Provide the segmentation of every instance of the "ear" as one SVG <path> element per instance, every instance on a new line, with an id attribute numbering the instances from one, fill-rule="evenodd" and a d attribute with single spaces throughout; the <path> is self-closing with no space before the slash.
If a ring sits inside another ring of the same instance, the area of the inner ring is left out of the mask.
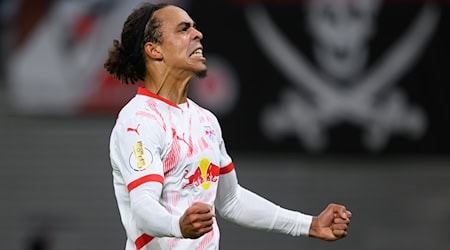
<path id="1" fill-rule="evenodd" d="M 159 45 L 155 43 L 147 42 L 144 46 L 144 50 L 147 55 L 153 59 L 157 60 L 161 60 L 163 59 L 163 55 L 161 51 L 161 49 Z"/>

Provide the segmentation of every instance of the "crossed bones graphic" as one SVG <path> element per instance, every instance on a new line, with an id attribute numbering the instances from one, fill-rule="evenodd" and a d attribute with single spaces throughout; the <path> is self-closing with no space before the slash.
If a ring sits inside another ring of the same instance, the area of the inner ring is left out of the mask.
<path id="1" fill-rule="evenodd" d="M 272 22 L 264 8 L 258 5 L 247 7 L 246 16 L 249 24 L 253 31 L 257 41 L 264 51 L 274 62 L 289 80 L 293 82 L 300 91 L 296 91 L 292 88 L 287 88 L 282 95 L 282 102 L 277 106 L 268 107 L 263 113 L 262 121 L 264 130 L 270 138 L 275 139 L 284 134 L 292 133 L 296 134 L 307 149 L 317 151 L 323 149 L 327 144 L 327 138 L 323 130 L 342 121 L 353 122 L 365 128 L 365 133 L 363 137 L 364 144 L 371 150 L 380 150 L 387 142 L 391 133 L 398 132 L 407 133 L 411 136 L 419 137 L 424 133 L 426 126 L 426 119 L 423 111 L 418 107 L 408 107 L 406 97 L 402 91 L 391 86 L 413 63 L 431 36 L 438 21 L 438 9 L 432 4 L 424 6 L 418 17 L 403 38 L 399 40 L 371 71 L 352 88 L 340 89 L 333 87 L 332 80 L 323 78 L 284 37 Z M 306 100 L 300 93 L 308 91 L 313 100 Z"/>

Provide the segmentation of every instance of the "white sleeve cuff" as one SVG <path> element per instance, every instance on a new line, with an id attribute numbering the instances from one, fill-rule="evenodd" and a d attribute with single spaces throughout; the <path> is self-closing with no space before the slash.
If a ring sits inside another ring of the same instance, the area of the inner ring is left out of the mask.
<path id="1" fill-rule="evenodd" d="M 183 236 L 181 232 L 179 220 L 179 218 L 174 216 L 172 218 L 171 225 L 172 229 L 171 231 L 174 237 L 179 238 L 183 238 Z"/>
<path id="2" fill-rule="evenodd" d="M 273 230 L 284 232 L 293 236 L 308 236 L 313 217 L 313 216 L 290 210 L 279 207 L 273 225 Z"/>

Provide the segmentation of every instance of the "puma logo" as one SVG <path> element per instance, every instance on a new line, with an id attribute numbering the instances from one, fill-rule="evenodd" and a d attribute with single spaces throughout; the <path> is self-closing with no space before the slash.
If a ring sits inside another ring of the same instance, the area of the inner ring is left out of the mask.
<path id="1" fill-rule="evenodd" d="M 140 136 L 138 129 L 140 125 L 139 123 L 136 128 L 129 128 L 131 127 L 127 128 L 127 132 L 136 132 L 138 136 L 139 134 Z"/>

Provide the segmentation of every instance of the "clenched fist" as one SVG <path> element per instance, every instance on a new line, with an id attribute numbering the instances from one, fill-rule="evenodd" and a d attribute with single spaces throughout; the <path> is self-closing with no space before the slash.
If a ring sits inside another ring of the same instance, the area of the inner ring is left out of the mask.
<path id="1" fill-rule="evenodd" d="M 198 238 L 206 233 L 210 232 L 212 230 L 214 221 L 213 219 L 215 216 L 211 206 L 207 204 L 197 202 L 187 209 L 184 214 L 180 219 L 180 226 L 181 232 L 184 238 L 191 238 L 193 239 Z"/>
<path id="2" fill-rule="evenodd" d="M 350 220 L 353 214 L 344 207 L 345 206 L 334 204 L 329 204 L 326 209 L 323 210 L 319 216 L 313 218 L 310 230 L 310 236 L 313 237 L 329 241 L 337 240 L 346 236 L 347 234 L 348 225 L 350 224 Z"/>

